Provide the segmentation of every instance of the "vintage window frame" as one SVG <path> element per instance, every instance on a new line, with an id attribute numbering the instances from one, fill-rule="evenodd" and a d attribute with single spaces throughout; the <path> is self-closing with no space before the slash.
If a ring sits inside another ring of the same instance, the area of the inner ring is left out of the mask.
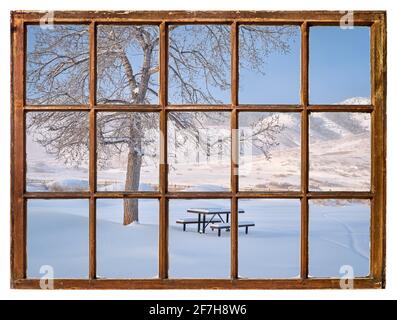
<path id="1" fill-rule="evenodd" d="M 25 105 L 25 92 L 26 26 L 40 23 L 45 13 L 30 11 L 13 11 L 11 15 L 11 165 L 11 288 L 40 289 L 40 279 L 27 279 L 26 228 L 27 223 L 26 204 L 28 199 L 89 199 L 89 262 L 88 279 L 54 279 L 54 288 L 59 289 L 291 289 L 340 288 L 340 278 L 311 278 L 308 274 L 308 231 L 309 213 L 308 200 L 313 199 L 367 199 L 371 201 L 370 258 L 370 273 L 368 277 L 354 278 L 354 288 L 385 288 L 386 190 L 386 11 L 354 11 L 354 24 L 370 27 L 371 105 L 310 105 L 308 99 L 309 26 L 338 26 L 344 13 L 337 11 L 198 11 L 133 11 L 129 12 L 57 11 L 53 14 L 55 24 L 84 24 L 89 26 L 90 69 L 89 92 L 89 104 L 83 105 L 63 106 L 59 105 L 41 106 Z M 251 111 L 299 112 L 301 116 L 301 190 L 281 192 L 238 192 L 238 176 L 234 174 L 237 167 L 237 137 L 232 135 L 231 180 L 231 192 L 167 192 L 167 115 L 168 111 L 229 111 L 231 115 L 230 129 L 238 129 L 238 112 Z M 160 142 L 159 192 L 96 192 L 96 113 L 100 111 L 125 111 L 158 112 L 160 116 L 160 130 L 164 133 Z M 89 192 L 25 192 L 26 166 L 25 115 L 31 111 L 86 111 L 89 115 L 90 146 L 89 151 Z M 169 105 L 167 97 L 167 61 L 168 27 L 172 24 L 225 24 L 231 27 L 231 103 L 224 105 Z M 96 105 L 96 27 L 101 24 L 147 24 L 159 26 L 160 47 L 159 62 L 160 91 L 158 105 Z M 100 279 L 96 277 L 96 198 L 127 198 L 151 198 L 159 200 L 159 252 L 158 279 Z M 238 198 L 282 198 L 301 199 L 300 277 L 296 279 L 243 279 L 238 277 L 238 242 L 237 213 Z M 168 199 L 191 199 L 195 198 L 231 199 L 231 258 L 230 279 L 168 279 Z M 295 25 L 301 28 L 300 103 L 296 105 L 239 105 L 238 100 L 238 75 L 239 71 L 238 52 L 238 27 L 242 24 L 273 25 Z M 362 112 L 371 114 L 371 187 L 369 192 L 336 191 L 324 192 L 309 191 L 308 184 L 309 113 L 314 111 Z"/>

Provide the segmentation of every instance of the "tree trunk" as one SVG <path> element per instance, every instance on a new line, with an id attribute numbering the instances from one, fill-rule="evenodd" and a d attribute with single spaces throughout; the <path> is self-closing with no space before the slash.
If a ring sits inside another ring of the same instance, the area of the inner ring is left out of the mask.
<path id="1" fill-rule="evenodd" d="M 140 180 L 140 174 L 142 162 L 142 141 L 136 133 L 142 133 L 142 128 L 140 122 L 136 122 L 131 119 L 130 130 L 130 137 L 132 142 L 137 138 L 136 145 L 140 148 L 136 149 L 131 146 L 129 151 L 128 158 L 125 188 L 126 191 L 138 191 Z M 138 95 L 135 91 L 138 85 L 133 74 L 132 66 L 126 54 L 123 55 L 123 63 L 130 86 L 132 96 L 135 103 L 140 104 L 144 103 L 147 92 L 148 85 L 150 77 L 149 73 L 151 57 L 151 48 L 146 47 L 144 50 L 144 59 L 142 69 L 142 73 L 140 81 Z M 135 199 L 124 199 L 124 219 L 123 224 L 128 225 L 134 222 L 139 222 L 138 205 L 138 199 L 134 198 Z"/>
<path id="2" fill-rule="evenodd" d="M 138 191 L 139 187 L 140 179 L 140 174 L 142 162 L 142 156 L 135 151 L 130 149 L 128 156 L 127 170 L 126 177 L 125 187 L 125 191 Z M 138 208 L 138 199 L 124 199 L 124 219 L 123 224 L 126 225 L 139 221 Z"/>

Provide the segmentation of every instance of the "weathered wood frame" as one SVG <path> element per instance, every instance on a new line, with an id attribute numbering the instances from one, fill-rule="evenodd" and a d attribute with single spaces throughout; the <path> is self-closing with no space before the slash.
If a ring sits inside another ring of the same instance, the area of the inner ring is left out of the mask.
<path id="1" fill-rule="evenodd" d="M 342 13 L 335 11 L 283 11 L 278 12 L 252 11 L 231 12 L 227 11 L 194 12 L 176 11 L 106 12 L 60 11 L 54 13 L 54 23 L 72 23 L 89 25 L 90 39 L 90 93 L 89 104 L 78 106 L 30 106 L 25 104 L 26 25 L 39 23 L 45 12 L 12 12 L 11 19 L 12 42 L 11 47 L 11 115 L 11 266 L 11 288 L 39 289 L 39 280 L 26 278 L 26 199 L 57 199 L 72 198 L 89 200 L 89 267 L 87 280 L 73 279 L 54 279 L 54 286 L 58 289 L 255 289 L 340 288 L 339 279 L 327 278 L 312 278 L 308 276 L 308 245 L 309 199 L 367 199 L 371 201 L 371 239 L 370 276 L 362 278 L 355 278 L 354 288 L 385 288 L 386 153 L 386 12 L 372 11 L 354 11 L 354 25 L 369 26 L 371 31 L 371 105 L 310 105 L 308 99 L 309 27 L 315 25 L 339 25 Z M 232 134 L 231 192 L 168 192 L 167 187 L 167 111 L 230 111 L 231 117 L 230 129 L 238 129 L 238 113 L 244 111 L 300 112 L 301 119 L 301 190 L 297 192 L 239 192 L 237 171 L 237 136 Z M 90 145 L 89 192 L 26 192 L 25 187 L 25 114 L 30 111 L 86 111 L 89 115 Z M 96 104 L 96 26 L 100 24 L 149 24 L 158 25 L 160 30 L 160 83 L 159 105 L 147 106 L 105 106 Z M 160 113 L 160 129 L 162 133 L 160 141 L 161 156 L 159 192 L 96 192 L 96 112 L 111 111 L 151 111 Z M 169 105 L 167 97 L 167 59 L 168 25 L 173 24 L 226 24 L 231 26 L 231 105 Z M 159 226 L 159 279 L 100 279 L 96 277 L 96 198 L 123 198 L 158 198 L 160 203 Z M 242 198 L 282 198 L 301 199 L 301 270 L 299 279 L 243 279 L 238 277 L 238 236 L 237 219 L 238 201 Z M 301 93 L 299 105 L 240 105 L 238 101 L 238 28 L 239 24 L 287 24 L 301 26 Z M 231 200 L 231 267 L 229 279 L 168 279 L 168 200 L 184 198 L 222 198 Z M 314 111 L 362 112 L 371 113 L 371 188 L 369 192 L 313 192 L 308 189 L 308 124 L 309 114 Z"/>

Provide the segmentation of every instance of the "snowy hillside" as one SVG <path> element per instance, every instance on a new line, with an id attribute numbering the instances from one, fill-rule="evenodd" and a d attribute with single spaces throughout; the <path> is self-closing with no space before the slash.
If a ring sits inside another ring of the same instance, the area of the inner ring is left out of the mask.
<path id="1" fill-rule="evenodd" d="M 370 118 L 367 113 L 313 113 L 310 117 L 310 190 L 369 190 L 370 172 Z M 40 266 L 53 265 L 56 278 L 87 278 L 88 271 L 88 200 L 29 200 L 27 207 L 28 224 L 27 231 L 28 277 L 40 277 Z M 238 219 L 256 222 L 247 235 L 239 229 L 239 272 L 241 277 L 258 278 L 294 278 L 299 275 L 300 225 L 300 204 L 298 200 L 247 200 L 239 200 L 239 208 L 246 211 Z M 157 200 L 139 200 L 140 223 L 123 227 L 123 201 L 119 199 L 97 199 L 97 264 L 99 277 L 114 278 L 152 278 L 157 276 L 159 204 Z M 310 252 L 309 271 L 311 276 L 340 276 L 339 270 L 342 265 L 352 265 L 356 276 L 367 276 L 369 268 L 369 240 L 370 204 L 362 200 L 339 202 L 310 202 Z M 185 233 L 176 220 L 189 217 L 186 210 L 192 207 L 230 207 L 230 201 L 224 200 L 199 199 L 195 200 L 169 200 L 169 273 L 171 278 L 228 278 L 230 269 L 230 232 L 223 232 L 221 237 L 211 230 L 203 234 L 197 233 L 197 226 L 188 226 Z M 240 190 L 300 190 L 300 115 L 296 113 L 278 113 L 278 122 L 283 129 L 275 135 L 276 145 L 271 147 L 268 158 L 248 140 L 240 143 Z M 210 144 L 210 154 L 190 140 L 172 151 L 179 154 L 171 159 L 170 190 L 205 191 L 228 190 L 230 181 L 230 133 L 227 129 L 211 124 L 215 137 Z M 86 161 L 80 166 L 65 165 L 61 160 L 49 155 L 27 136 L 28 191 L 55 191 L 88 190 L 88 173 Z M 98 180 L 100 190 L 123 190 L 125 175 L 125 159 L 115 159 L 106 167 L 101 169 Z M 156 190 L 158 178 L 158 163 L 147 158 L 142 167 L 140 190 Z M 247 135 L 252 121 L 265 120 L 272 114 L 247 113 L 240 123 L 240 136 L 244 129 Z M 368 103 L 365 99 L 355 98 L 343 103 Z"/>
<path id="2" fill-rule="evenodd" d="M 317 112 L 310 115 L 309 122 L 309 142 L 310 188 L 317 191 L 338 190 L 349 190 L 364 191 L 369 190 L 370 176 L 370 114 L 364 113 L 328 112 L 321 113 Z M 266 159 L 257 152 L 241 156 L 240 177 L 240 187 L 244 190 L 300 190 L 300 114 L 290 113 L 279 113 L 279 121 L 284 127 L 283 131 L 277 136 L 279 145 L 273 149 L 270 160 Z M 341 104 L 365 104 L 369 103 L 368 99 L 362 98 L 353 98 L 342 102 Z M 239 129 L 250 128 L 246 122 L 244 126 Z"/>

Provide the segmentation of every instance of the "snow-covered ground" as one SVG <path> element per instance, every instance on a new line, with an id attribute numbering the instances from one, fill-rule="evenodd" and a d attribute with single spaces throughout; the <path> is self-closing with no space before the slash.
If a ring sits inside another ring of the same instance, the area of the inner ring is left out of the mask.
<path id="1" fill-rule="evenodd" d="M 370 114 L 335 113 L 313 113 L 310 117 L 309 151 L 310 155 L 310 190 L 369 190 L 370 174 Z M 299 276 L 300 230 L 300 205 L 298 200 L 240 200 L 239 206 L 246 211 L 239 219 L 256 222 L 247 235 L 239 229 L 239 272 L 241 277 L 258 278 L 291 278 Z M 53 265 L 56 278 L 73 278 L 88 277 L 88 200 L 28 200 L 28 277 L 40 277 L 41 265 Z M 110 278 L 152 278 L 157 276 L 158 264 L 158 234 L 159 212 L 157 200 L 139 200 L 140 223 L 123 227 L 123 201 L 116 199 L 99 199 L 97 205 L 97 263 L 99 276 Z M 366 276 L 369 269 L 369 204 L 364 201 L 348 202 L 335 202 L 310 203 L 310 221 L 309 258 L 311 276 L 340 276 L 339 270 L 342 265 L 352 265 L 356 276 Z M 230 207 L 228 200 L 169 200 L 169 268 L 170 278 L 228 278 L 230 271 L 230 232 L 223 232 L 221 237 L 209 229 L 206 234 L 198 234 L 196 226 L 187 226 L 187 231 L 182 233 L 182 226 L 175 223 L 176 219 L 193 216 L 185 211 L 191 207 Z M 300 115 L 296 113 L 278 113 L 283 129 L 277 136 L 278 145 L 272 148 L 269 160 L 251 145 L 240 151 L 240 190 L 300 190 Z M 212 144 L 217 151 L 214 156 L 208 157 L 205 151 L 187 143 L 183 145 L 184 151 L 170 161 L 170 190 L 203 191 L 221 191 L 230 189 L 230 149 L 225 126 L 214 128 L 217 134 L 224 137 L 223 146 Z M 79 191 L 88 189 L 88 172 L 86 161 L 78 166 L 67 166 L 61 160 L 49 155 L 28 135 L 27 140 L 27 191 Z M 125 158 L 110 160 L 110 165 L 98 171 L 98 190 L 116 191 L 123 190 L 125 177 Z M 158 162 L 146 160 L 142 168 L 140 190 L 158 190 Z M 249 112 L 245 120 L 240 120 L 240 129 L 249 130 L 251 120 L 259 116 L 265 119 L 271 114 Z M 365 98 L 353 98 L 355 103 L 369 103 Z"/>
<path id="2" fill-rule="evenodd" d="M 240 200 L 239 207 L 246 211 L 238 216 L 241 221 L 254 221 L 255 225 L 246 235 L 243 229 L 239 229 L 239 273 L 241 277 L 256 278 L 293 278 L 299 276 L 300 230 L 300 205 L 298 200 Z M 28 277 L 40 277 L 40 266 L 45 265 L 53 265 L 55 278 L 86 278 L 88 274 L 88 200 L 28 200 Z M 97 258 L 98 276 L 106 278 L 152 278 L 157 276 L 158 264 L 158 230 L 159 208 L 157 200 L 139 200 L 140 223 L 127 226 L 122 225 L 122 200 L 116 199 L 98 199 L 97 226 Z M 339 270 L 342 265 L 350 265 L 354 268 L 355 276 L 364 276 L 368 274 L 369 260 L 369 204 L 364 202 L 338 203 L 310 203 L 310 276 L 340 276 Z M 169 206 L 169 272 L 171 278 L 228 278 L 230 271 L 230 233 L 225 231 L 218 237 L 216 231 L 211 231 L 209 227 L 204 234 L 197 233 L 197 225 L 187 226 L 187 231 L 183 233 L 181 225 L 175 223 L 178 218 L 193 217 L 185 209 L 193 207 L 229 207 L 228 200 L 171 200 Z"/>
<path id="3" fill-rule="evenodd" d="M 361 201 L 354 201 L 340 205 L 331 202 L 327 204 L 319 202 L 311 202 L 309 205 L 310 216 L 309 221 L 309 272 L 310 276 L 321 277 L 336 277 L 341 276 L 340 269 L 343 265 L 353 266 L 354 276 L 367 276 L 369 272 L 370 238 L 370 202 L 366 200 Z"/>

